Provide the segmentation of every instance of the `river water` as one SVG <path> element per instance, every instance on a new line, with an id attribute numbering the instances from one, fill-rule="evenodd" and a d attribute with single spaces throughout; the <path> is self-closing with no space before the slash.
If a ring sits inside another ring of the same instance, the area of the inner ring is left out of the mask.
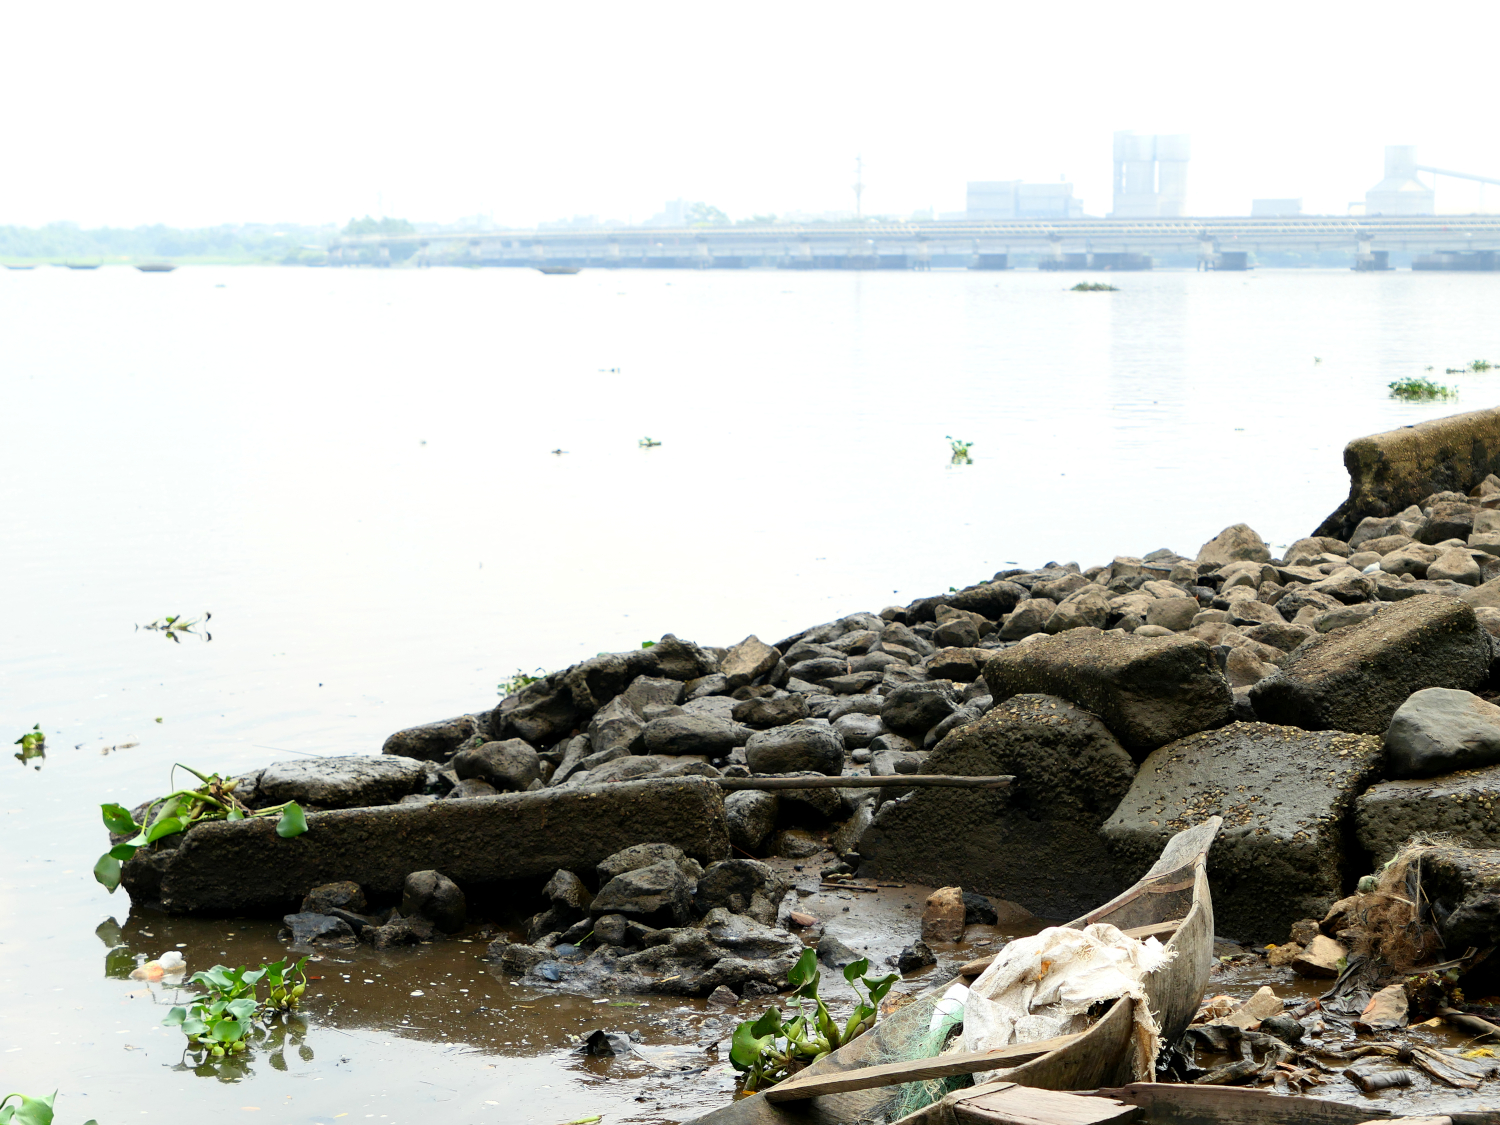
<path id="1" fill-rule="evenodd" d="M 665 1088 L 567 1055 L 563 1031 L 634 1025 L 651 1051 L 713 1039 L 700 1006 L 655 1002 L 602 1019 L 589 1001 L 522 995 L 483 968 L 479 942 L 357 956 L 321 969 L 302 1041 L 217 1079 L 179 1070 L 181 1035 L 157 1025 L 172 992 L 121 979 L 139 957 L 183 945 L 192 969 L 280 956 L 273 922 L 189 921 L 135 913 L 89 874 L 105 840 L 96 808 L 162 792 L 173 761 L 226 773 L 295 755 L 375 752 L 391 730 L 491 705 L 500 679 L 673 633 L 711 645 L 780 637 L 815 622 L 968 584 L 1008 565 L 1075 559 L 1085 566 L 1165 546 L 1189 554 L 1224 526 L 1243 519 L 1277 545 L 1308 533 L 1346 494 L 1339 450 L 1349 438 L 1500 400 L 1500 373 L 1444 376 L 1443 369 L 1500 356 L 1500 276 L 1324 271 L 1124 274 L 1115 293 L 1069 293 L 1075 277 L 1036 273 L 600 272 L 564 277 L 519 270 L 344 271 L 221 267 L 146 276 L 132 269 L 0 271 L 0 402 L 6 461 L 0 476 L 0 744 L 40 723 L 47 757 L 0 771 L 6 859 L 0 882 L 0 1086 L 61 1093 L 59 1120 L 125 1121 L 194 1109 L 260 1112 L 288 1121 L 417 1120 L 442 1102 L 453 1120 L 554 1123 L 597 1112 L 614 1122 L 672 1119 L 716 1103 L 727 1087 L 711 1073 Z M 1457 403 L 1405 404 L 1388 398 L 1387 383 L 1428 369 L 1460 390 Z M 140 627 L 170 614 L 212 618 L 179 642 Z M 949 439 L 972 442 L 972 464 L 951 463 Z"/>

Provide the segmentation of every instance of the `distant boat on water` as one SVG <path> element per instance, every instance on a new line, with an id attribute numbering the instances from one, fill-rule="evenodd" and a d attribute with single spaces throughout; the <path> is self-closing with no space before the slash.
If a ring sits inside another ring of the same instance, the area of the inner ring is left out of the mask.
<path id="1" fill-rule="evenodd" d="M 30 270 L 35 268 L 35 264 L 8 264 L 4 267 L 11 270 Z"/>
<path id="2" fill-rule="evenodd" d="M 574 275 L 579 273 L 581 268 L 577 266 L 557 265 L 542 265 L 534 267 L 544 274 L 553 275 Z"/>
<path id="3" fill-rule="evenodd" d="M 173 263 L 139 263 L 135 265 L 139 271 L 147 273 L 164 273 L 173 271 L 176 267 Z"/>
<path id="4" fill-rule="evenodd" d="M 64 264 L 68 269 L 77 270 L 93 270 L 99 268 L 100 263 L 75 263 L 69 262 Z"/>

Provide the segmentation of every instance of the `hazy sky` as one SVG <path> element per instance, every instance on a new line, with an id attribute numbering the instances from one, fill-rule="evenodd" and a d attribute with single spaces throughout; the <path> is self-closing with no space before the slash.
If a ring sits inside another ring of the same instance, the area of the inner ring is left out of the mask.
<path id="1" fill-rule="evenodd" d="M 1422 162 L 1500 177 L 1494 82 L 1474 43 L 1489 41 L 1499 21 L 1491 4 L 1173 3 L 754 3 L 389 4 L 328 2 L 20 4 L 5 6 L 6 57 L 0 68 L 0 223 L 197 224 L 243 221 L 341 222 L 368 211 L 438 222 L 483 212 L 516 226 L 577 214 L 640 221 L 675 196 L 711 202 L 737 218 L 757 213 L 851 209 L 855 155 L 865 157 L 866 212 L 961 211 L 967 179 L 1072 180 L 1090 215 L 1109 211 L 1111 133 L 1118 129 L 1192 134 L 1189 205 L 1193 214 L 1246 214 L 1253 196 L 1303 196 L 1307 210 L 1340 213 L 1380 178 L 1384 144 L 1416 143 Z M 1440 181 L 1439 210 L 1476 207 L 1476 186 Z M 1485 201 L 1500 210 L 1500 186 Z"/>

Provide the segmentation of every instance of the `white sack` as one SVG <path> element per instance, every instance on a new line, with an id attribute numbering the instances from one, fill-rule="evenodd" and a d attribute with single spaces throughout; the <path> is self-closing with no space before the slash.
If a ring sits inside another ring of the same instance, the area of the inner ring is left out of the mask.
<path id="1" fill-rule="evenodd" d="M 1096 1002 L 1129 996 L 1135 999 L 1135 1048 L 1131 1065 L 1136 1081 L 1153 1081 L 1156 1056 L 1161 1046 L 1159 1028 L 1147 1004 L 1142 981 L 1145 974 L 1165 965 L 1172 955 L 1154 938 L 1135 940 L 1108 923 L 1096 923 L 1081 930 L 1057 927 L 1008 943 L 970 987 L 964 1006 L 962 1051 L 980 1051 L 1041 1040 L 1085 1030 L 1089 1023 L 1086 1013 Z"/>

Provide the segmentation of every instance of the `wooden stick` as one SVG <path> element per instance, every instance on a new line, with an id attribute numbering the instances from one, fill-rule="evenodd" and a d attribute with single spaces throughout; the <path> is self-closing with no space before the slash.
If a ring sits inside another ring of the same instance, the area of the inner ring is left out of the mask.
<path id="1" fill-rule="evenodd" d="M 756 790 L 893 787 L 952 787 L 992 789 L 1009 787 L 1014 779 L 1013 775 L 979 776 L 900 774 L 892 775 L 849 777 L 723 777 L 711 779 L 723 790 Z"/>
<path id="2" fill-rule="evenodd" d="M 868 1067 L 812 1077 L 792 1079 L 765 1090 L 766 1100 L 774 1102 L 801 1100 L 823 1095 L 895 1085 L 908 1082 L 943 1078 L 1020 1065 L 1071 1043 L 1083 1033 L 1078 1033 L 1036 1042 L 1012 1045 L 988 1051 L 947 1054 L 935 1057 Z"/>
<path id="3" fill-rule="evenodd" d="M 1445 1021 L 1478 1037 L 1491 1036 L 1500 1036 L 1500 1027 L 1479 1017 L 1459 1011 L 1450 1007 L 1438 1007 L 1437 1014 Z"/>

